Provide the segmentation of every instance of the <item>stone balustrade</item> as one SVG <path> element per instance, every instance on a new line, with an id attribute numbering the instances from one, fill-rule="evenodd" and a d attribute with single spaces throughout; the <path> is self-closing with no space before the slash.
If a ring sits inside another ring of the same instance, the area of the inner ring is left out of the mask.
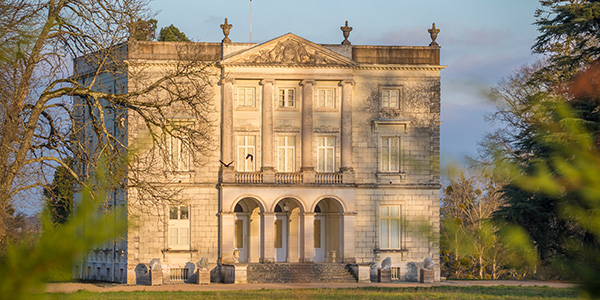
<path id="1" fill-rule="evenodd" d="M 316 183 L 319 184 L 341 184 L 343 183 L 342 179 L 343 179 L 342 173 L 316 173 L 315 178 Z"/>
<path id="2" fill-rule="evenodd" d="M 292 173 L 276 173 L 275 178 L 276 183 L 302 183 L 303 174 L 300 172 L 294 172 Z"/>
<path id="3" fill-rule="evenodd" d="M 235 182 L 238 183 L 252 184 L 259 183 L 263 183 L 263 176 L 261 172 L 237 172 L 235 175 Z"/>
<path id="4" fill-rule="evenodd" d="M 234 183 L 245 184 L 259 184 L 268 183 L 263 180 L 263 172 L 235 172 L 234 179 Z M 344 174 L 342 173 L 330 172 L 332 173 L 315 173 L 314 182 L 310 182 L 308 183 L 325 184 L 344 184 Z M 275 184 L 294 184 L 303 183 L 304 176 L 303 172 L 288 172 L 275 173 Z"/>

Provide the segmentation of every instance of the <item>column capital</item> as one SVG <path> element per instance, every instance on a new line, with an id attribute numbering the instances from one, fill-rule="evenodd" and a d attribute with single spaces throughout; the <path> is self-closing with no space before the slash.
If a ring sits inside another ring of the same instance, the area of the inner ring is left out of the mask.
<path id="1" fill-rule="evenodd" d="M 316 84 L 314 79 L 304 79 L 306 80 L 302 80 L 300 83 L 301 86 L 312 85 Z"/>
<path id="2" fill-rule="evenodd" d="M 267 85 L 269 84 L 273 85 L 275 80 L 270 78 L 266 78 L 268 79 L 263 79 L 259 81 L 259 84 L 265 86 L 263 85 Z"/>
<path id="3" fill-rule="evenodd" d="M 228 77 L 220 79 L 219 84 L 219 85 L 232 84 L 232 86 L 236 82 L 234 78 L 226 78 Z"/>
<path id="4" fill-rule="evenodd" d="M 353 86 L 354 84 L 355 86 L 355 81 L 353 80 L 343 80 L 339 82 L 339 85 L 342 86 L 347 85 L 349 84 Z"/>
<path id="5" fill-rule="evenodd" d="M 304 216 L 310 216 L 308 217 L 312 216 L 313 217 L 317 214 L 313 212 L 304 212 L 299 215 Z"/>

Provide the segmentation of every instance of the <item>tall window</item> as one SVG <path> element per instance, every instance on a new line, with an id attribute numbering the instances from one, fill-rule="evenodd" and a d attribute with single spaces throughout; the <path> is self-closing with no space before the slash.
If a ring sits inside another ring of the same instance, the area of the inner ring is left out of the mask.
<path id="1" fill-rule="evenodd" d="M 237 141 L 238 156 L 236 165 L 238 172 L 255 172 L 255 136 L 238 136 Z"/>
<path id="2" fill-rule="evenodd" d="M 294 166 L 295 156 L 295 136 L 280 136 L 278 139 L 278 172 L 294 172 L 295 170 Z"/>
<path id="3" fill-rule="evenodd" d="M 383 89 L 381 95 L 382 93 L 382 107 L 387 108 L 398 108 L 399 106 L 399 90 L 397 89 Z"/>
<path id="4" fill-rule="evenodd" d="M 380 206 L 380 249 L 400 249 L 401 233 L 401 210 L 400 206 Z"/>
<path id="5" fill-rule="evenodd" d="M 283 89 L 279 89 L 279 107 L 295 107 L 295 89 L 293 88 L 281 88 Z"/>
<path id="6" fill-rule="evenodd" d="M 381 137 L 380 158 L 380 171 L 385 172 L 400 172 L 400 137 Z"/>
<path id="7" fill-rule="evenodd" d="M 255 105 L 255 88 L 253 87 L 241 87 L 239 88 L 238 89 L 238 95 L 237 93 L 238 101 L 238 106 L 241 107 L 254 107 Z"/>
<path id="8" fill-rule="evenodd" d="M 174 249 L 182 249 L 189 248 L 190 240 L 190 236 L 189 232 L 190 228 L 189 217 L 189 206 L 169 206 L 169 216 L 168 239 L 168 247 Z"/>
<path id="9" fill-rule="evenodd" d="M 190 165 L 191 157 L 189 147 L 184 144 L 181 139 L 176 138 L 170 135 L 169 140 L 169 152 L 171 165 L 170 168 L 175 171 L 190 171 Z"/>
<path id="10" fill-rule="evenodd" d="M 319 89 L 317 95 L 318 99 L 317 103 L 318 107 L 327 108 L 334 108 L 335 106 L 334 89 Z"/>
<path id="11" fill-rule="evenodd" d="M 317 171 L 320 172 L 335 172 L 335 137 L 318 137 L 318 141 L 317 164 L 318 164 Z"/>

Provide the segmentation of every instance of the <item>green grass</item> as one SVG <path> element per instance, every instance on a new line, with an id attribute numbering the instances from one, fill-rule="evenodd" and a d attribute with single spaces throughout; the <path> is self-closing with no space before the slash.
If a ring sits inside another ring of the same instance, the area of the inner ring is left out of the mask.
<path id="1" fill-rule="evenodd" d="M 474 286 L 470 287 L 444 287 L 410 288 L 378 288 L 374 287 L 346 289 L 300 289 L 266 290 L 222 291 L 167 292 L 112 292 L 98 293 L 81 291 L 69 294 L 48 294 L 48 299 L 100 299 L 104 300 L 121 299 L 125 300 L 160 299 L 186 300 L 191 299 L 345 299 L 461 299 L 542 299 L 546 300 L 557 299 L 579 299 L 579 293 L 577 289 L 571 288 L 529 287 L 511 287 L 505 286 L 483 287 Z"/>

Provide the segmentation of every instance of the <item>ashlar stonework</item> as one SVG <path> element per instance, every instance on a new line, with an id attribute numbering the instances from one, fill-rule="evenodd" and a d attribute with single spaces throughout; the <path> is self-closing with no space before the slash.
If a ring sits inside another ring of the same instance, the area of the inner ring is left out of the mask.
<path id="1" fill-rule="evenodd" d="M 221 43 L 189 43 L 185 45 L 206 62 L 217 62 L 213 68 L 220 78 L 212 87 L 214 113 L 206 117 L 215 121 L 213 151 L 193 162 L 185 170 L 171 171 L 165 167 L 164 182 L 183 190 L 186 201 L 177 206 L 164 205 L 162 217 L 128 211 L 131 225 L 123 240 L 93 251 L 75 264 L 73 277 L 88 280 L 104 280 L 125 283 L 149 284 L 160 278 L 166 283 L 195 281 L 232 282 L 251 282 L 255 280 L 247 270 L 259 269 L 254 264 L 286 263 L 316 265 L 310 270 L 318 272 L 319 263 L 354 265 L 356 279 L 368 280 L 386 257 L 385 277 L 418 281 L 418 266 L 427 257 L 433 258 L 426 267 L 434 269 L 433 280 L 439 280 L 439 229 L 440 75 L 439 46 L 434 42 L 429 46 L 387 46 L 353 45 L 348 39 L 351 28 L 346 22 L 343 44 L 317 44 L 290 33 L 261 44 L 231 42 L 227 36 L 232 26 L 227 22 L 222 26 L 226 36 Z M 126 58 L 131 65 L 142 65 L 149 76 L 160 74 L 177 58 L 180 42 L 131 42 L 126 47 Z M 122 135 L 131 144 L 145 135 L 141 120 L 132 113 L 125 118 Z M 119 203 L 135 203 L 136 193 L 120 193 Z M 424 223 L 431 225 L 434 238 L 428 238 L 416 225 Z M 137 88 L 124 77 L 118 83 L 133 91 Z M 150 275 L 149 271 L 162 273 L 161 277 Z M 174 110 L 172 118 L 184 117 Z"/>

